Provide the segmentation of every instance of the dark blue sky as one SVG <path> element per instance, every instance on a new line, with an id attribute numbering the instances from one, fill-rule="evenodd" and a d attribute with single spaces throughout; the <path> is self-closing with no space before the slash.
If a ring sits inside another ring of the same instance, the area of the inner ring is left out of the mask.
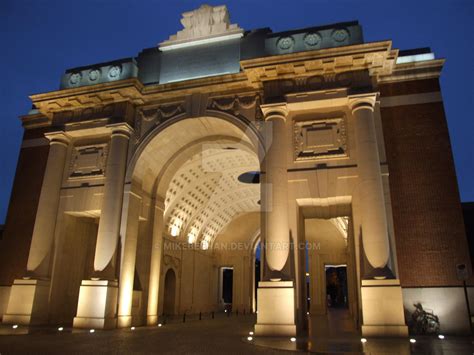
<path id="1" fill-rule="evenodd" d="M 10 195 L 22 133 L 20 122 L 17 117 L 27 112 L 31 105 L 27 95 L 58 89 L 60 76 L 68 68 L 92 64 L 136 55 L 141 49 L 154 46 L 182 28 L 179 22 L 181 13 L 198 7 L 205 1 L 153 0 L 84 0 L 79 1 L 21 0 L 0 0 L 0 66 L 2 70 L 0 84 L 0 119 L 2 126 L 0 133 L 0 224 L 4 220 Z M 438 57 L 447 58 L 441 81 L 462 201 L 474 201 L 474 156 L 473 152 L 474 116 L 471 110 L 474 99 L 474 69 L 474 31 L 472 23 L 474 16 L 474 0 L 419 1 L 309 0 L 304 1 L 290 0 L 253 1 L 241 0 L 227 1 L 207 1 L 210 5 L 227 4 L 233 21 L 245 29 L 269 27 L 276 31 L 354 20 L 359 20 L 363 27 L 365 40 L 370 41 L 392 39 L 395 48 L 406 49 L 429 46 Z"/>

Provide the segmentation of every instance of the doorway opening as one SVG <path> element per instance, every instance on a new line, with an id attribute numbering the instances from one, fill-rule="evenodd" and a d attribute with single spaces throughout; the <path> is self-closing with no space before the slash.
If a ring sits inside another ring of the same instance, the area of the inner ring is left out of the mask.
<path id="1" fill-rule="evenodd" d="M 164 315 L 174 315 L 175 313 L 176 286 L 176 277 L 175 273 L 173 269 L 169 269 L 165 275 L 164 296 L 164 300 L 163 311 Z"/>
<path id="2" fill-rule="evenodd" d="M 330 337 L 357 336 L 357 289 L 354 266 L 354 250 L 353 239 L 349 217 L 336 217 L 327 219 L 319 218 L 305 218 L 305 235 L 308 245 L 306 257 L 306 285 L 309 292 L 307 299 L 308 311 L 308 326 L 310 337 Z"/>
<path id="3" fill-rule="evenodd" d="M 338 265 L 325 265 L 326 283 L 326 292 L 327 308 L 329 312 L 335 309 L 348 309 L 348 297 L 347 274 L 347 264 L 340 264 Z"/>
<path id="4" fill-rule="evenodd" d="M 219 298 L 219 302 L 221 306 L 225 312 L 232 312 L 233 288 L 233 267 L 220 267 L 220 283 Z"/>

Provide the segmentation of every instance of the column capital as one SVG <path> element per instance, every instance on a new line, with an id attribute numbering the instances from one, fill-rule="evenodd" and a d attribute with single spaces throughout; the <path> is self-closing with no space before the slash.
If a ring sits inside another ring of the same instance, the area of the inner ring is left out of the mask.
<path id="1" fill-rule="evenodd" d="M 370 93 L 367 93 L 348 96 L 348 104 L 352 112 L 353 113 L 360 109 L 369 109 L 372 111 L 374 110 L 374 106 L 378 98 L 379 94 L 378 92 L 374 92 Z"/>
<path id="2" fill-rule="evenodd" d="M 129 139 L 131 135 L 134 131 L 132 127 L 129 124 L 125 123 L 116 123 L 108 125 L 107 126 L 111 131 L 112 138 L 114 136 L 121 136 L 126 138 Z"/>
<path id="3" fill-rule="evenodd" d="M 72 139 L 69 135 L 62 131 L 54 131 L 56 132 L 51 132 L 45 133 L 45 137 L 50 141 L 50 145 L 57 144 L 63 145 L 66 147 L 68 146 Z"/>
<path id="4" fill-rule="evenodd" d="M 283 103 L 279 103 L 269 104 L 260 105 L 260 109 L 261 109 L 265 119 L 265 121 L 277 117 L 281 118 L 285 121 L 289 112 L 288 109 L 287 104 L 288 103 L 284 102 Z"/>

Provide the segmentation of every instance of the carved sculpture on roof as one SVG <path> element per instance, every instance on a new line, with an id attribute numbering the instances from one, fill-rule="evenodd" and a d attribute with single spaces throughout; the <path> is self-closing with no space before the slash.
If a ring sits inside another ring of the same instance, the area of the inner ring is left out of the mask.
<path id="1" fill-rule="evenodd" d="M 201 7 L 195 10 L 183 13 L 182 16 L 181 23 L 184 28 L 176 34 L 170 36 L 168 41 L 163 42 L 161 45 L 171 44 L 174 42 L 191 41 L 208 37 L 214 37 L 223 35 L 243 33 L 243 30 L 236 24 L 231 24 L 227 7 L 225 5 L 217 6 L 202 5 Z"/>

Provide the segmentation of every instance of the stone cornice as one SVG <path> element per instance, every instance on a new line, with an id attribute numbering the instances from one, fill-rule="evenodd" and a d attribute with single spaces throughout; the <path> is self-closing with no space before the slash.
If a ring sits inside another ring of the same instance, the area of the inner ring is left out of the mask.
<path id="1" fill-rule="evenodd" d="M 73 109 L 79 107 L 83 108 L 100 104 L 108 104 L 117 102 L 130 101 L 136 104 L 142 104 L 143 100 L 141 92 L 144 87 L 138 79 L 133 78 L 110 83 L 106 83 L 93 86 L 86 86 L 77 88 L 65 89 L 57 91 L 39 94 L 31 95 L 30 98 L 37 109 L 51 120 L 54 112 Z"/>
<path id="2" fill-rule="evenodd" d="M 227 91 L 249 89 L 246 73 L 235 73 L 194 79 L 163 84 L 150 85 L 145 87 L 142 92 L 147 101 L 159 98 L 162 99 L 167 97 L 171 97 L 175 98 L 181 96 L 197 93 L 210 93 L 222 91 Z"/>
<path id="3" fill-rule="evenodd" d="M 50 119 L 46 116 L 41 113 L 35 113 L 37 114 L 32 114 L 20 116 L 20 120 L 22 121 L 22 126 L 26 129 L 30 129 L 48 126 L 50 125 Z"/>
<path id="4" fill-rule="evenodd" d="M 380 83 L 386 83 L 413 80 L 429 79 L 434 78 L 439 78 L 446 59 L 436 59 L 432 60 L 413 62 L 400 64 L 396 64 L 392 72 L 388 75 L 379 76 L 378 81 Z"/>
<path id="5" fill-rule="evenodd" d="M 371 76 L 389 75 L 392 71 L 398 54 L 398 50 L 392 48 L 392 41 L 383 41 L 356 45 L 332 48 L 294 53 L 276 56 L 266 57 L 241 61 L 241 66 L 243 70 L 247 75 L 251 83 L 302 76 L 327 74 L 361 70 L 368 70 Z"/>
<path id="6" fill-rule="evenodd" d="M 170 83 L 144 86 L 137 78 L 133 78 L 96 85 L 65 89 L 46 93 L 31 95 L 30 97 L 39 113 L 21 116 L 24 128 L 35 128 L 50 125 L 54 114 L 58 112 L 97 107 L 123 102 L 129 102 L 133 105 L 147 105 L 165 102 L 179 98 L 182 102 L 186 96 L 205 93 L 217 96 L 241 92 L 259 91 L 263 90 L 263 83 L 281 79 L 302 79 L 320 75 L 332 75 L 336 73 L 365 71 L 380 83 L 395 81 L 412 80 L 430 77 L 438 77 L 445 60 L 434 60 L 410 63 L 396 64 L 398 49 L 392 49 L 392 41 L 377 42 L 265 57 L 241 61 L 242 72 Z"/>

